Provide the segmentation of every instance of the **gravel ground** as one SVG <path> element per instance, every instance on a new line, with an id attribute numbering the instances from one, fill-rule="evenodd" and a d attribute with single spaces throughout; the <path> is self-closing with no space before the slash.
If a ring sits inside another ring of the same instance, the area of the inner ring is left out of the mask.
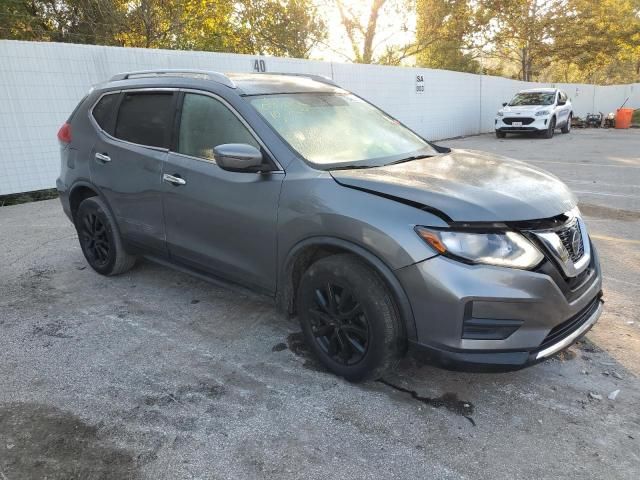
<path id="1" fill-rule="evenodd" d="M 640 474 L 640 283 L 640 131 L 585 130 L 547 140 L 516 137 L 499 140 L 487 135 L 441 142 L 455 147 L 488 150 L 532 162 L 557 174 L 577 192 L 604 267 L 606 304 L 603 316 L 586 340 L 546 362 L 518 372 L 498 374 L 451 373 L 409 359 L 383 381 L 353 385 L 323 371 L 307 353 L 294 322 L 279 316 L 267 299 L 229 290 L 148 262 L 117 278 L 102 278 L 85 265 L 75 233 L 56 200 L 0 208 L 0 333 L 0 480 L 39 478 L 56 479 L 389 478 L 638 478 Z"/>

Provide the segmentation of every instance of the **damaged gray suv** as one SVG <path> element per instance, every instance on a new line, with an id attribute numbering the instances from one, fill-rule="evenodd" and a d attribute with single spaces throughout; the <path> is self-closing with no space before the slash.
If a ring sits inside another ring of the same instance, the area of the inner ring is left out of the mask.
<path id="1" fill-rule="evenodd" d="M 515 369 L 540 361 L 570 345 L 594 325 L 602 310 L 600 266 L 573 194 L 555 176 L 518 161 L 474 151 L 448 149 L 430 143 L 376 107 L 322 77 L 280 74 L 224 74 L 200 71 L 147 71 L 121 74 L 91 90 L 59 131 L 63 167 L 57 185 L 64 210 L 75 226 L 86 261 L 101 275 L 115 275 L 129 270 L 140 256 L 195 273 L 241 285 L 271 296 L 282 310 L 299 318 L 307 344 L 328 369 L 352 381 L 378 377 L 409 351 L 418 350 L 445 367 Z"/>

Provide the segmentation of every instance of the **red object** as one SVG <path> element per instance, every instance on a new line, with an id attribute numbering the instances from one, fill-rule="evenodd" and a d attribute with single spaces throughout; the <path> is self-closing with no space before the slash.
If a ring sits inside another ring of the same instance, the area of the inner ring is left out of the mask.
<path id="1" fill-rule="evenodd" d="M 72 137 L 71 136 L 71 127 L 69 123 L 64 123 L 59 130 L 57 134 L 57 137 L 60 142 L 63 143 L 67 144 L 71 142 Z"/>
<path id="2" fill-rule="evenodd" d="M 621 108 L 616 111 L 615 126 L 616 129 L 623 129 L 630 128 L 632 118 L 634 109 L 628 108 Z"/>

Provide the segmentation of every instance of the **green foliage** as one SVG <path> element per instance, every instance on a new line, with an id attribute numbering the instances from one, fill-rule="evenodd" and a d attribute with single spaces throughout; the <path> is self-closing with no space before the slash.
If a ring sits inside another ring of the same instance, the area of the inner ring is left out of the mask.
<path id="1" fill-rule="evenodd" d="M 422 47 L 417 55 L 416 65 L 424 67 L 476 73 L 480 72 L 480 66 L 469 47 L 474 25 L 474 13 L 472 7 L 467 0 L 416 0 L 417 26 L 416 43 Z"/>
<path id="2" fill-rule="evenodd" d="M 621 83 L 640 81 L 640 0 L 570 0 L 568 4 L 563 24 L 558 27 L 555 33 L 551 67 L 541 75 L 552 81 L 586 81 L 592 83 Z"/>
<path id="3" fill-rule="evenodd" d="M 315 45 L 326 37 L 326 26 L 312 2 L 308 0 L 292 0 L 285 2 L 274 0 L 243 0 L 238 2 L 241 8 L 238 13 L 242 27 L 240 31 L 240 37 L 242 44 L 235 49 L 244 53 L 256 53 L 299 58 L 307 58 Z"/>
<path id="4" fill-rule="evenodd" d="M 97 44 L 152 48 L 183 49 L 291 56 L 306 58 L 315 44 L 325 36 L 326 29 L 311 0 L 239 0 L 234 2 L 226 0 L 0 0 L 0 38 Z"/>
<path id="5" fill-rule="evenodd" d="M 599 83 L 603 84 L 626 83 L 640 80 L 640 0 L 477 0 L 476 15 L 480 40 L 476 45 L 490 66 L 500 74 L 526 80 Z"/>

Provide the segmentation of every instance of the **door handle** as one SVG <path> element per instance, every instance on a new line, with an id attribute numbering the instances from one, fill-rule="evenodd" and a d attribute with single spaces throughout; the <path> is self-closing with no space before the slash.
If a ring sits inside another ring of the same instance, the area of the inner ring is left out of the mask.
<path id="1" fill-rule="evenodd" d="M 110 162 L 111 160 L 111 159 L 108 155 L 96 152 L 95 154 L 95 158 L 100 161 L 104 163 Z"/>
<path id="2" fill-rule="evenodd" d="M 179 186 L 184 185 L 186 184 L 186 180 L 178 176 L 176 176 L 168 174 L 163 174 L 162 178 L 164 182 L 169 183 L 175 186 Z"/>

